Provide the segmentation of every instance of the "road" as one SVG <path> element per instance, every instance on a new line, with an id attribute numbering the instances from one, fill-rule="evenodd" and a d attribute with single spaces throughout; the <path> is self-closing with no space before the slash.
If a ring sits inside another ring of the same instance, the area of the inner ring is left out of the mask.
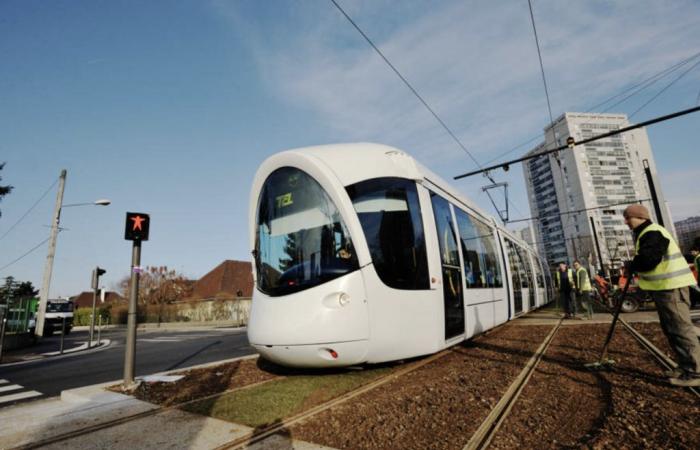
<path id="1" fill-rule="evenodd" d="M 105 349 L 77 353 L 67 356 L 52 358 L 16 365 L 0 366 L 0 408 L 19 402 L 57 396 L 63 390 L 122 379 L 126 336 L 124 330 L 102 331 L 102 339 L 111 339 L 111 344 Z M 220 328 L 196 330 L 138 331 L 135 370 L 136 377 L 256 353 L 248 344 L 245 330 Z M 65 339 L 65 349 L 87 341 L 88 331 L 74 331 Z M 58 335 L 43 340 L 39 351 L 58 349 Z"/>

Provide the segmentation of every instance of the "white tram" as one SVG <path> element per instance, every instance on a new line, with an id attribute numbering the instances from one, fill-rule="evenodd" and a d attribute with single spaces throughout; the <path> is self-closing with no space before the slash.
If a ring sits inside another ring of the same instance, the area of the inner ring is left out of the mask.
<path id="1" fill-rule="evenodd" d="M 250 210 L 250 241 L 253 249 L 255 286 L 248 329 L 249 342 L 264 358 L 286 366 L 307 367 L 343 366 L 396 360 L 433 353 L 469 338 L 548 302 L 550 281 L 548 272 L 534 251 L 406 153 L 384 145 L 362 143 L 320 146 L 286 151 L 269 157 L 259 168 L 252 187 Z"/>

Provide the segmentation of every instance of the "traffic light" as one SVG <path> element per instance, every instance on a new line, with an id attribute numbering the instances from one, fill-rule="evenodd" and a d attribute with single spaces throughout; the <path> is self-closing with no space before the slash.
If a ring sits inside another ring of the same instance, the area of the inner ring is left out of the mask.
<path id="1" fill-rule="evenodd" d="M 92 272 L 92 280 L 91 285 L 92 289 L 97 289 L 99 284 L 99 277 L 107 272 L 106 271 L 106 270 L 99 267 L 96 267 Z"/>
<path id="2" fill-rule="evenodd" d="M 126 212 L 125 238 L 126 240 L 137 241 L 144 241 L 148 240 L 150 222 L 150 218 L 148 214 L 140 213 Z"/>

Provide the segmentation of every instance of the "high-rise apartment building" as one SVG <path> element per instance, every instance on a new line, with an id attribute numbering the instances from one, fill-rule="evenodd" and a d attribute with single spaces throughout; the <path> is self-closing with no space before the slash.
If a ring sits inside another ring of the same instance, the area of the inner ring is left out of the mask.
<path id="1" fill-rule="evenodd" d="M 681 251 L 685 253 L 689 252 L 695 240 L 700 238 L 700 216 L 694 216 L 674 223 L 676 230 L 678 241 Z"/>
<path id="2" fill-rule="evenodd" d="M 619 262 L 633 255 L 634 249 L 631 233 L 624 223 L 622 212 L 628 204 L 640 201 L 655 215 L 644 167 L 644 160 L 648 163 L 661 208 L 664 223 L 673 234 L 673 226 L 661 191 L 646 130 L 641 128 L 542 157 L 526 161 L 523 165 L 532 216 L 540 218 L 535 221 L 536 240 L 550 265 L 575 259 L 588 259 L 594 266 L 599 267 L 597 247 L 605 267 L 618 266 Z M 631 125 L 624 114 L 565 113 L 545 129 L 545 141 L 529 152 L 528 155 L 561 146 L 572 136 L 576 142 Z"/>

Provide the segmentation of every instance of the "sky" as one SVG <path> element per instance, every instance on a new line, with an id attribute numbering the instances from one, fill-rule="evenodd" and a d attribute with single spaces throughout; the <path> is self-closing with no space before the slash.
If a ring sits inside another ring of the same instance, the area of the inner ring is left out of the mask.
<path id="1" fill-rule="evenodd" d="M 64 205 L 110 198 L 112 205 L 64 207 L 49 297 L 74 295 L 90 288 L 91 270 L 97 265 L 107 270 L 100 284 L 111 290 L 130 272 L 131 243 L 124 240 L 125 212 L 143 212 L 151 215 L 150 239 L 142 245 L 142 266 L 166 266 L 196 280 L 226 259 L 250 260 L 248 211 L 251 183 L 258 166 L 270 155 L 291 148 L 343 142 L 375 142 L 398 147 L 447 180 L 478 167 L 329 0 L 54 1 L 6 0 L 0 2 L 0 151 L 2 184 L 15 187 L 0 203 L 0 279 L 9 276 L 41 286 L 47 250 L 47 240 L 61 169 L 67 169 Z M 337 0 L 340 5 L 482 165 L 519 157 L 539 143 L 550 119 L 527 1 L 441 1 Z M 700 52 L 700 3 L 696 0 L 532 1 L 553 118 L 567 111 L 583 111 Z M 663 190 L 675 221 L 700 214 L 697 136 L 700 112 L 647 128 Z M 607 112 L 629 114 L 632 124 L 692 107 L 700 103 L 700 67 L 698 58 Z M 530 217 L 522 169 L 516 165 L 508 172 L 493 172 L 497 182 L 509 182 L 510 219 Z M 452 183 L 490 214 L 496 212 L 481 188 L 489 181 L 479 175 Z"/>

